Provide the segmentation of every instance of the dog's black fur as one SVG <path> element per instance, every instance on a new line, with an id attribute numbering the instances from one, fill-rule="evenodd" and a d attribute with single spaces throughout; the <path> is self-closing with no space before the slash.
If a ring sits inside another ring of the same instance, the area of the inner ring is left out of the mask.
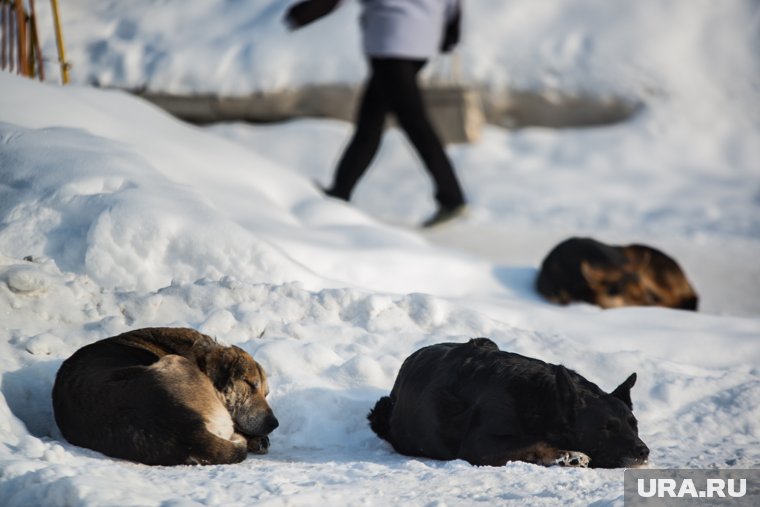
<path id="1" fill-rule="evenodd" d="M 637 421 L 633 415 L 630 391 L 637 377 L 633 374 L 609 395 L 575 372 L 564 367 L 500 350 L 494 342 L 485 338 L 477 338 L 463 344 L 443 343 L 421 348 L 405 360 L 389 396 L 380 399 L 368 416 L 372 430 L 402 454 L 443 460 L 464 459 L 474 465 L 498 466 L 517 460 L 547 465 L 587 466 L 605 468 L 644 466 L 650 451 L 638 436 Z"/>
<path id="2" fill-rule="evenodd" d="M 95 450 L 110 456 L 153 465 L 236 463 L 244 460 L 248 451 L 260 454 L 266 453 L 269 446 L 268 434 L 277 427 L 278 423 L 265 399 L 269 389 L 263 369 L 248 353 L 237 347 L 220 345 L 212 338 L 191 329 L 179 328 L 147 328 L 132 331 L 92 343 L 78 350 L 62 364 L 57 374 L 52 394 L 55 419 L 63 435 L 70 443 Z"/>
<path id="3" fill-rule="evenodd" d="M 591 238 L 572 237 L 558 244 L 544 259 L 535 283 L 537 291 L 548 300 L 562 305 L 577 301 L 587 302 L 606 308 L 625 306 L 659 306 L 696 311 L 698 304 L 697 293 L 676 261 L 663 252 L 647 245 L 634 244 L 622 246 L 607 245 Z"/>

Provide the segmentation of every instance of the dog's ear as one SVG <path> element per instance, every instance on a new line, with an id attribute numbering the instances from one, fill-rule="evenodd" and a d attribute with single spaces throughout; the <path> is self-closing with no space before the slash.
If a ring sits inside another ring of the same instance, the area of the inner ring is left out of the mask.
<path id="1" fill-rule="evenodd" d="M 191 349 L 191 353 L 195 359 L 196 363 L 201 371 L 210 377 L 208 370 L 208 357 L 212 354 L 213 348 L 205 341 L 199 340 L 194 343 Z"/>
<path id="2" fill-rule="evenodd" d="M 242 376 L 243 372 L 243 366 L 239 354 L 235 351 L 233 347 L 211 351 L 198 361 L 199 366 L 211 380 L 217 390 L 222 391 L 229 387 L 234 379 Z"/>
<path id="3" fill-rule="evenodd" d="M 572 423 L 574 420 L 578 403 L 578 399 L 575 385 L 568 370 L 562 364 L 556 367 L 555 378 L 555 386 L 557 403 L 560 413 L 567 417 L 569 423 Z"/>
<path id="4" fill-rule="evenodd" d="M 633 408 L 630 392 L 636 381 L 637 377 L 637 373 L 633 373 L 610 394 L 624 402 L 628 407 L 631 411 Z"/>

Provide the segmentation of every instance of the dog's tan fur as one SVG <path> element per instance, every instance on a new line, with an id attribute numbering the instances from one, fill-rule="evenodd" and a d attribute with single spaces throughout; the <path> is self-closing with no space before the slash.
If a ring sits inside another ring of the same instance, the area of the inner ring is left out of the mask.
<path id="1" fill-rule="evenodd" d="M 655 294 L 656 300 L 652 301 L 651 296 L 641 304 L 654 304 L 667 307 L 676 308 L 682 307 L 684 301 L 697 299 L 697 294 L 687 279 L 683 271 L 673 259 L 662 253 L 647 246 L 634 244 L 622 247 L 624 254 L 630 261 L 638 275 L 645 293 Z"/>
<path id="2" fill-rule="evenodd" d="M 268 435 L 278 424 L 265 398 L 269 390 L 267 380 L 262 368 L 248 353 L 237 347 L 221 345 L 211 338 L 192 329 L 178 328 L 146 328 L 132 331 L 85 346 L 64 362 L 58 373 L 53 391 L 53 400 L 56 420 L 65 438 L 71 443 L 96 450 L 111 456 L 152 464 L 209 464 L 238 462 L 244 460 L 247 452 L 266 453 L 269 445 Z"/>

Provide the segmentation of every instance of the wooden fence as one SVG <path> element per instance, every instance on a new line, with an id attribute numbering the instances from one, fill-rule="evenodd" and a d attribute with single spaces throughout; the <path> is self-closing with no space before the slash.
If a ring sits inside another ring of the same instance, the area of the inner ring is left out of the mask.
<path id="1" fill-rule="evenodd" d="M 16 73 L 31 78 L 45 79 L 44 61 L 40 45 L 35 4 L 35 0 L 0 0 L 0 70 Z M 68 83 L 68 76 L 69 64 L 66 62 L 57 0 L 51 0 L 51 6 L 53 15 L 57 46 L 63 84 Z"/>

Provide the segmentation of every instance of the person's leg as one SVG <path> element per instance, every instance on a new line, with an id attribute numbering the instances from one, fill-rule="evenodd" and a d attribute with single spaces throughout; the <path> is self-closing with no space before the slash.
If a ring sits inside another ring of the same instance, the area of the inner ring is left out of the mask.
<path id="1" fill-rule="evenodd" d="M 417 74 L 425 62 L 417 60 L 393 59 L 373 60 L 373 77 L 380 82 L 388 97 L 390 108 L 395 115 L 400 125 L 422 159 L 435 184 L 435 197 L 442 210 L 454 210 L 465 203 L 463 194 L 451 163 L 445 152 L 442 144 L 429 119 L 417 81 Z"/>
<path id="2" fill-rule="evenodd" d="M 388 98 L 381 83 L 373 71 L 364 91 L 360 104 L 354 133 L 337 166 L 332 186 L 325 191 L 327 195 L 348 201 L 357 182 L 365 172 L 378 150 L 386 118 L 389 108 Z"/>

